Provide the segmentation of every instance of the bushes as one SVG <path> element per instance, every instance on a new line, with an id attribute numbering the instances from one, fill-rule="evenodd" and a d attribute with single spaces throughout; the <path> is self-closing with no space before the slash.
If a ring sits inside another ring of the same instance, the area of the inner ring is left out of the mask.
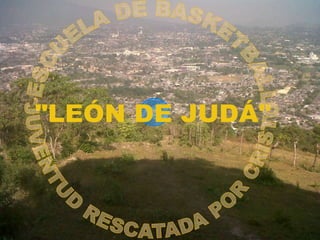
<path id="1" fill-rule="evenodd" d="M 12 197 L 18 187 L 18 184 L 17 177 L 19 174 L 20 169 L 20 165 L 14 164 L 7 164 L 3 162 L 1 167 L 2 171 L 1 177 L 0 180 L 0 207 L 4 205 L 7 206 L 11 205 L 13 201 Z"/>
<path id="2" fill-rule="evenodd" d="M 264 185 L 281 185 L 282 181 L 277 178 L 275 174 L 271 168 L 263 167 L 264 168 L 260 168 L 260 173 L 257 179 L 256 180 L 257 183 Z"/>
<path id="3" fill-rule="evenodd" d="M 29 163 L 33 162 L 34 158 L 34 156 L 30 148 L 26 146 L 22 146 L 16 145 L 15 147 L 10 149 L 9 151 L 9 155 L 12 161 L 17 161 L 25 163 Z"/>
<path id="4" fill-rule="evenodd" d="M 117 128 L 116 133 L 118 137 L 117 138 L 118 141 L 122 141 L 137 142 L 141 141 L 143 136 L 139 128 L 139 125 L 133 122 L 125 121 L 127 122 L 119 123 L 117 124 Z"/>
<path id="5" fill-rule="evenodd" d="M 2 181 L 2 177 L 4 173 L 5 165 L 4 159 L 0 154 L 0 184 Z"/>
<path id="6" fill-rule="evenodd" d="M 94 153 L 92 152 L 96 151 L 97 147 L 97 144 L 93 142 L 87 141 L 89 142 L 86 142 L 82 144 L 81 145 L 79 148 L 81 150 L 86 153 Z"/>
<path id="7" fill-rule="evenodd" d="M 24 219 L 20 210 L 15 204 L 14 206 L 14 201 L 13 196 L 16 192 L 19 186 L 18 176 L 21 170 L 21 166 L 26 166 L 24 165 L 15 163 L 13 164 L 7 164 L 2 157 L 0 160 L 0 239 L 12 239 L 17 232 L 19 228 L 23 225 Z"/>
<path id="8" fill-rule="evenodd" d="M 132 154 L 124 153 L 123 155 L 122 153 L 121 161 L 125 163 L 126 164 L 132 164 L 135 160 L 134 156 Z"/>
<path id="9" fill-rule="evenodd" d="M 19 171 L 19 174 L 17 178 L 18 185 L 26 191 L 30 193 L 29 194 L 35 198 L 40 197 L 38 196 L 43 195 L 48 192 L 49 184 L 48 186 L 47 181 L 44 176 L 37 173 L 37 170 L 34 169 L 29 167 L 25 167 Z"/>
<path id="10" fill-rule="evenodd" d="M 127 153 L 123 154 L 121 158 L 117 158 L 110 160 L 106 161 L 104 165 L 101 167 L 97 168 L 97 171 L 102 174 L 113 174 L 117 175 L 118 174 L 122 174 L 128 166 L 135 163 L 135 160 L 133 155 L 131 154 L 125 154 Z"/>
<path id="11" fill-rule="evenodd" d="M 164 150 L 163 152 L 162 150 L 161 160 L 165 162 L 170 162 L 174 161 L 174 157 L 170 156 L 169 156 L 168 152 Z"/>
<path id="12" fill-rule="evenodd" d="M 63 143 L 62 141 L 62 146 L 61 157 L 67 157 L 74 153 L 76 150 L 76 148 L 71 144 L 69 143 L 71 142 L 64 141 Z"/>
<path id="13" fill-rule="evenodd" d="M 290 126 L 280 127 L 271 130 L 275 137 L 276 141 L 279 141 L 281 145 L 282 146 L 286 148 L 291 149 L 293 148 L 293 142 L 297 140 L 298 140 L 298 144 L 297 147 L 303 151 L 307 151 L 313 153 L 314 153 L 314 147 L 316 143 L 320 140 L 319 134 L 317 128 L 319 127 L 315 126 L 313 130 L 309 130 L 300 128 L 299 126 L 292 125 Z"/>

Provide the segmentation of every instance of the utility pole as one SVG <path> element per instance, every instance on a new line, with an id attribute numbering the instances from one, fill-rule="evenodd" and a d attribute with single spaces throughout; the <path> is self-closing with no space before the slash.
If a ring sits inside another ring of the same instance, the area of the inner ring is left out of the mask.
<path id="1" fill-rule="evenodd" d="M 298 142 L 296 139 L 294 142 L 294 155 L 293 166 L 296 167 L 297 153 L 297 146 Z"/>
<path id="2" fill-rule="evenodd" d="M 242 151 L 243 141 L 244 135 L 244 131 L 245 130 L 241 129 L 241 133 L 240 144 L 240 155 L 242 155 Z"/>
<path id="3" fill-rule="evenodd" d="M 314 161 L 312 166 L 313 170 L 316 166 L 317 159 L 319 154 L 320 154 L 320 144 L 319 143 L 315 145 L 315 156 Z"/>

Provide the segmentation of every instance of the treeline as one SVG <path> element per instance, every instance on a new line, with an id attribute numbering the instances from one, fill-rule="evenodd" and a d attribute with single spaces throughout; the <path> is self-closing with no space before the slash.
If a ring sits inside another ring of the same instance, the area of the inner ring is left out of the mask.
<path id="1" fill-rule="evenodd" d="M 166 124 L 160 127 L 149 127 L 143 124 L 128 120 L 122 123 L 89 123 L 85 121 L 81 123 L 49 123 L 48 112 L 42 112 L 41 117 L 45 140 L 49 147 L 56 161 L 67 157 L 79 150 L 86 152 L 93 152 L 100 149 L 108 149 L 113 142 L 148 142 L 161 145 L 161 141 L 165 139 L 168 144 L 179 144 L 188 146 L 207 147 L 219 145 L 225 139 L 231 139 L 240 143 L 247 141 L 253 143 L 257 142 L 258 129 L 253 126 L 236 126 L 220 122 L 210 123 L 195 122 L 186 124 L 177 118 L 170 124 Z M 15 201 L 13 196 L 22 189 L 26 190 L 35 189 L 42 191 L 47 191 L 35 162 L 28 139 L 29 133 L 25 126 L 24 104 L 28 99 L 25 94 L 27 87 L 28 79 L 22 79 L 12 82 L 10 91 L 4 91 L 0 93 L 0 107 L 1 111 L 0 124 L 0 233 L 13 232 L 9 230 L 18 220 L 13 212 L 11 207 Z M 82 104 L 84 106 L 88 105 L 94 100 L 103 105 L 113 103 L 107 88 L 82 88 L 65 76 L 51 74 L 47 83 L 44 97 L 40 103 L 51 104 L 62 106 L 72 103 Z M 295 143 L 298 149 L 314 153 L 316 152 L 315 146 L 320 143 L 320 125 L 315 125 L 313 129 L 307 130 L 294 126 L 279 127 L 272 130 L 275 136 L 274 145 L 292 150 Z M 131 95 L 148 94 L 137 89 L 132 89 Z M 65 108 L 58 108 L 57 112 L 58 116 L 65 116 Z M 8 222 L 9 215 L 12 219 Z M 125 94 L 125 92 L 116 92 L 118 93 Z"/>
<path id="2" fill-rule="evenodd" d="M 80 149 L 86 151 L 94 151 L 98 148 L 107 146 L 113 142 L 130 141 L 147 141 L 153 143 L 157 143 L 161 141 L 166 134 L 172 141 L 177 141 L 181 144 L 193 146 L 216 145 L 220 143 L 222 139 L 230 137 L 243 137 L 250 142 L 255 142 L 257 137 L 257 129 L 253 126 L 240 126 L 235 128 L 229 124 L 224 124 L 217 122 L 208 124 L 198 122 L 186 124 L 177 119 L 170 124 L 154 128 L 128 120 L 123 123 L 97 123 L 93 124 L 85 121 L 81 123 L 50 123 L 48 120 L 48 113 L 42 113 L 42 121 L 46 141 L 50 147 L 53 154 L 56 159 L 67 157 L 74 152 Z M 28 143 L 28 133 L 24 125 L 25 120 L 23 106 L 26 99 L 25 93 L 27 86 L 27 79 L 21 79 L 12 83 L 11 90 L 1 93 L 0 100 L 1 113 L 0 124 L 0 152 L 3 158 L 13 161 L 31 161 L 32 157 Z M 48 104 L 55 104 L 58 106 L 65 106 L 71 103 L 81 104 L 84 106 L 89 105 L 94 99 L 101 105 L 113 103 L 107 88 L 97 88 L 93 87 L 84 89 L 74 83 L 67 77 L 51 74 L 46 86 L 44 97 L 40 102 Z M 297 147 L 304 151 L 314 152 L 314 145 L 320 142 L 320 129 L 319 125 L 315 125 L 313 129 L 309 130 L 302 129 L 297 126 L 291 126 L 281 127 L 271 130 L 275 136 L 275 142 L 278 142 L 282 147 L 291 148 L 294 141 L 298 143 Z M 141 92 L 138 88 L 131 91 L 121 92 L 123 89 L 113 89 L 114 93 L 128 94 L 134 96 L 147 94 L 147 92 Z M 64 116 L 65 112 L 65 108 L 61 107 L 58 110 L 58 116 Z"/>
<path id="3" fill-rule="evenodd" d="M 316 149 L 315 149 L 317 144 L 320 144 L 320 125 L 316 125 L 311 129 L 303 129 L 296 125 L 288 125 L 290 126 L 279 127 L 273 130 L 273 131 L 275 137 L 275 141 L 279 143 L 280 147 L 285 147 L 283 148 L 291 149 L 293 148 L 293 144 L 296 142 L 298 149 L 308 152 L 315 153 Z"/>
<path id="4" fill-rule="evenodd" d="M 168 124 L 161 127 L 150 127 L 128 120 L 123 123 L 97 123 L 93 124 L 85 121 L 81 123 L 50 123 L 48 120 L 48 113 L 42 113 L 42 124 L 44 129 L 45 139 L 50 147 L 55 159 L 64 158 L 78 150 L 88 151 L 92 152 L 99 148 L 107 146 L 114 142 L 129 141 L 147 141 L 153 143 L 157 143 L 161 141 L 164 135 L 168 136 L 170 141 L 174 141 L 191 146 L 217 145 L 224 139 L 229 137 L 238 138 L 244 138 L 251 143 L 257 141 L 257 129 L 252 126 L 240 126 L 235 128 L 229 124 L 221 123 L 217 122 L 213 123 L 202 123 L 198 122 L 186 124 L 177 119 L 173 120 L 173 124 Z M 21 79 L 12 83 L 11 90 L 2 93 L 0 97 L 0 104 L 2 114 L 0 120 L 0 152 L 3 158 L 13 161 L 24 161 L 29 162 L 32 157 L 28 143 L 28 133 L 24 125 L 24 111 L 23 106 L 26 99 L 25 93 L 27 86 L 27 79 Z M 82 88 L 72 81 L 67 77 L 51 74 L 46 86 L 46 91 L 41 102 L 48 104 L 55 104 L 58 106 L 65 106 L 71 103 L 81 104 L 84 106 L 89 105 L 94 99 L 101 105 L 113 103 L 112 99 L 109 97 L 110 93 L 107 88 Z M 275 136 L 275 142 L 278 142 L 282 147 L 291 148 L 294 141 L 298 143 L 298 148 L 304 151 L 314 152 L 314 145 L 320 142 L 320 128 L 317 124 L 313 129 L 309 130 L 302 129 L 297 126 L 291 126 L 281 127 L 271 130 Z M 133 88 L 131 92 L 127 93 L 132 96 L 147 93 Z M 57 110 L 59 116 L 64 116 L 65 112 L 65 108 L 61 107 Z"/>

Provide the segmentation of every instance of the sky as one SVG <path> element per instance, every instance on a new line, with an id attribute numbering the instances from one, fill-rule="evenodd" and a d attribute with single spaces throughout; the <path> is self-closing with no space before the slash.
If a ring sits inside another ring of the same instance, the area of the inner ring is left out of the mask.
<path id="1" fill-rule="evenodd" d="M 213 12 L 234 23 L 234 24 L 256 26 L 283 26 L 297 24 L 320 24 L 320 0 L 179 0 L 181 1 L 171 0 L 172 3 L 183 2 L 189 7 L 197 6 Z M 98 8 L 110 8 L 110 6 L 117 2 L 127 2 L 123 0 L 67 0 L 80 4 Z M 149 4 L 154 4 L 155 0 L 147 0 Z"/>
<path id="2" fill-rule="evenodd" d="M 212 12 L 231 22 L 235 25 L 252 26 L 273 26 L 302 25 L 320 24 L 320 0 L 171 0 L 173 7 L 178 2 L 184 2 L 188 8 L 196 6 L 205 9 L 206 12 Z M 88 14 L 97 9 L 114 11 L 113 5 L 118 2 L 131 2 L 131 0 L 0 0 L 0 26 L 11 23 L 20 24 L 32 22 L 41 23 L 55 23 L 60 21 L 65 24 L 86 14 Z M 156 0 L 147 0 L 147 4 L 151 6 L 150 9 L 154 6 Z"/>

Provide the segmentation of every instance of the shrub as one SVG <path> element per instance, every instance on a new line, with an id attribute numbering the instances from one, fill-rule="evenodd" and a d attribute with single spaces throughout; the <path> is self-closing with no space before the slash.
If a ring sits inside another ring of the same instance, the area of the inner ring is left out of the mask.
<path id="1" fill-rule="evenodd" d="M 0 182 L 2 182 L 2 177 L 4 174 L 5 168 L 5 164 L 4 159 L 0 154 Z"/>
<path id="2" fill-rule="evenodd" d="M 159 143 L 163 138 L 163 134 L 161 130 L 161 128 L 147 127 L 142 129 L 144 133 L 142 139 L 144 141 L 151 142 L 149 143 L 155 144 Z"/>
<path id="3" fill-rule="evenodd" d="M 167 161 L 169 160 L 169 156 L 167 152 L 168 151 L 162 151 L 162 155 L 161 159 L 166 162 Z"/>
<path id="4" fill-rule="evenodd" d="M 106 161 L 102 167 L 97 167 L 97 171 L 101 174 L 115 174 L 115 175 L 123 173 L 127 167 L 135 162 L 134 156 L 131 154 L 123 154 L 121 158 L 117 158 L 109 160 Z"/>
<path id="5" fill-rule="evenodd" d="M 10 149 L 9 151 L 9 155 L 11 159 L 11 160 L 16 161 L 27 163 L 31 163 L 34 159 L 34 156 L 29 148 L 24 146 L 15 146 L 15 147 Z"/>
<path id="6" fill-rule="evenodd" d="M 281 180 L 279 180 L 276 176 L 274 172 L 271 168 L 263 167 L 264 168 L 260 168 L 260 173 L 256 181 L 258 183 L 265 185 L 279 185 L 281 184 Z"/>
<path id="7" fill-rule="evenodd" d="M 36 198 L 41 195 L 43 195 L 48 192 L 48 185 L 46 179 L 41 175 L 37 174 L 36 170 L 35 169 L 24 167 L 26 168 L 21 169 L 18 176 L 17 177 L 18 183 L 23 189 L 27 191 L 33 196 Z"/>
<path id="8" fill-rule="evenodd" d="M 130 164 L 134 162 L 135 160 L 134 155 L 126 153 L 124 153 L 123 155 L 122 153 L 121 161 L 122 161 L 127 164 Z"/>
<path id="9" fill-rule="evenodd" d="M 93 142 L 86 142 L 82 144 L 79 149 L 86 153 L 93 153 L 97 148 L 97 144 Z"/>
<path id="10" fill-rule="evenodd" d="M 1 167 L 0 186 L 0 206 L 6 205 L 7 206 L 11 205 L 13 201 L 12 197 L 13 195 L 16 191 L 18 187 L 18 181 L 17 179 L 19 175 L 20 169 L 21 169 L 20 164 L 7 164 L 3 161 L 0 167 Z"/>
<path id="11" fill-rule="evenodd" d="M 9 192 L 3 189 L 0 189 L 0 209 L 6 207 L 4 206 L 9 206 L 13 203 L 12 194 Z"/>
<path id="12" fill-rule="evenodd" d="M 162 150 L 161 160 L 165 162 L 170 162 L 174 161 L 174 157 L 170 156 L 169 156 L 168 152 L 164 150 L 163 152 Z"/>
<path id="13" fill-rule="evenodd" d="M 63 158 L 68 157 L 76 151 L 75 147 L 69 142 L 63 142 L 62 144 L 62 148 L 61 155 Z"/>

